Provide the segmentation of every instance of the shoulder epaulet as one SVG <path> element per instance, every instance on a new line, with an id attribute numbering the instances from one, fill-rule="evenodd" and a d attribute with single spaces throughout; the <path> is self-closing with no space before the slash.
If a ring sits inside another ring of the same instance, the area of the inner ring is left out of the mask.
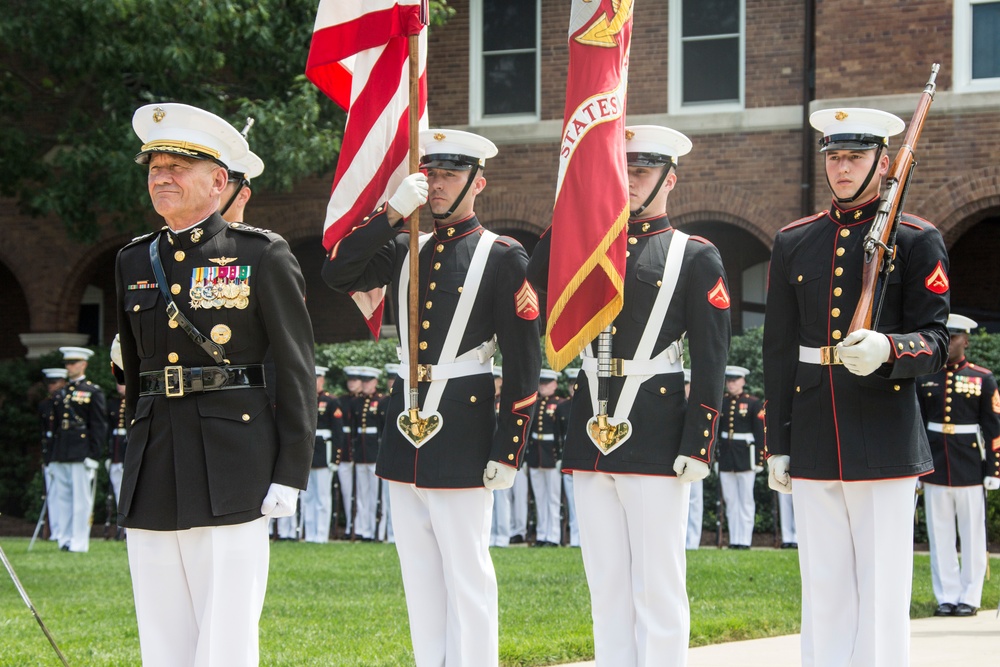
<path id="1" fill-rule="evenodd" d="M 973 369 L 979 372 L 987 374 L 992 374 L 991 370 L 981 366 L 969 362 L 968 366 Z"/>
<path id="2" fill-rule="evenodd" d="M 829 214 L 829 210 L 825 210 L 818 213 L 797 220 L 787 225 L 778 231 L 783 232 L 805 224 L 811 223 L 821 219 Z"/>
<path id="3" fill-rule="evenodd" d="M 914 229 L 923 230 L 934 227 L 934 225 L 921 217 L 906 213 L 904 213 L 900 219 L 900 223 L 906 226 Z"/>
<path id="4" fill-rule="evenodd" d="M 270 235 L 274 233 L 268 229 L 259 228 L 237 222 L 229 222 L 229 228 L 234 230 L 255 233 L 265 235 Z"/>
<path id="5" fill-rule="evenodd" d="M 714 246 L 711 241 L 703 237 L 699 236 L 691 235 L 689 240 L 695 241 L 701 243 L 705 245 Z"/>
<path id="6" fill-rule="evenodd" d="M 151 232 L 135 237 L 124 246 L 123 245 L 123 249 L 128 247 L 132 245 L 146 240 L 150 240 L 153 236 L 157 235 L 161 231 L 165 230 L 168 228 L 165 226 L 159 230 Z"/>

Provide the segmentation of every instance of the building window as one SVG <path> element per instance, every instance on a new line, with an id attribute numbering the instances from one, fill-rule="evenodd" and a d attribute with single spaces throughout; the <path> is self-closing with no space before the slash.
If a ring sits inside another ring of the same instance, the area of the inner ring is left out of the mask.
<path id="1" fill-rule="evenodd" d="M 540 0 L 470 0 L 470 123 L 537 120 L 539 116 L 540 83 L 538 74 L 540 69 Z"/>
<path id="2" fill-rule="evenodd" d="M 1000 3 L 996 0 L 955 0 L 953 7 L 954 30 L 953 35 L 954 86 L 955 92 L 1000 91 Z"/>
<path id="3" fill-rule="evenodd" d="M 743 106 L 744 92 L 745 43 L 745 0 L 671 0 L 669 13 L 670 35 L 669 61 L 670 65 L 669 113 L 740 110 Z"/>

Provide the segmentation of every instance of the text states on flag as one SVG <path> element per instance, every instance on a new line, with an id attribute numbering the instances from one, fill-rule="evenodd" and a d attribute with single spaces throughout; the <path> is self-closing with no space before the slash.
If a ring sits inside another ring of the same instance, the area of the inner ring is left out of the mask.
<path id="1" fill-rule="evenodd" d="M 546 353 L 553 369 L 562 369 L 617 316 L 622 307 L 626 250 L 625 230 L 629 213 L 628 183 L 625 150 L 624 123 L 629 48 L 632 29 L 632 0 L 573 1 L 570 20 L 567 88 L 556 199 L 553 214 L 551 247 L 560 249 L 550 255 L 548 284 Z"/>

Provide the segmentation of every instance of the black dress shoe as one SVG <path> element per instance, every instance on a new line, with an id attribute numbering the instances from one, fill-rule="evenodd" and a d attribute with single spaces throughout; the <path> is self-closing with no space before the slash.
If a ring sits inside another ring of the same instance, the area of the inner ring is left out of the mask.
<path id="1" fill-rule="evenodd" d="M 797 543 L 793 542 L 785 542 L 787 543 L 782 543 L 781 548 L 782 549 L 797 549 Z"/>
<path id="2" fill-rule="evenodd" d="M 524 539 L 522 535 L 514 535 L 510 537 L 509 544 L 520 544 L 524 543 Z"/>
<path id="3" fill-rule="evenodd" d="M 973 616 L 977 614 L 978 609 L 964 603 L 960 603 L 955 607 L 952 615 L 964 617 Z"/>
<path id="4" fill-rule="evenodd" d="M 954 614 L 956 609 L 956 605 L 949 603 L 941 603 L 937 608 L 934 613 L 935 616 L 950 616 Z"/>

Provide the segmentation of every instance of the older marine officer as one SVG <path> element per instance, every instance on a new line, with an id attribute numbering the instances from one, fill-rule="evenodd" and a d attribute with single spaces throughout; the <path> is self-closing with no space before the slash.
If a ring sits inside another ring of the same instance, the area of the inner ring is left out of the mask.
<path id="1" fill-rule="evenodd" d="M 223 220 L 218 211 L 231 166 L 248 155 L 248 146 L 237 130 L 216 115 L 183 104 L 147 104 L 135 112 L 132 124 L 143 145 L 135 161 L 148 166 L 148 189 L 154 207 L 167 223 L 163 229 L 135 240 L 119 252 L 116 269 L 119 326 L 130 428 L 118 523 L 128 528 L 129 558 L 144 665 L 258 665 L 258 624 L 266 588 L 269 554 L 266 517 L 294 513 L 298 490 L 306 487 L 313 450 L 316 410 L 312 328 L 304 302 L 304 280 L 286 242 L 275 233 Z M 274 359 L 277 406 L 273 409 L 266 392 L 262 361 L 269 348 Z"/>

